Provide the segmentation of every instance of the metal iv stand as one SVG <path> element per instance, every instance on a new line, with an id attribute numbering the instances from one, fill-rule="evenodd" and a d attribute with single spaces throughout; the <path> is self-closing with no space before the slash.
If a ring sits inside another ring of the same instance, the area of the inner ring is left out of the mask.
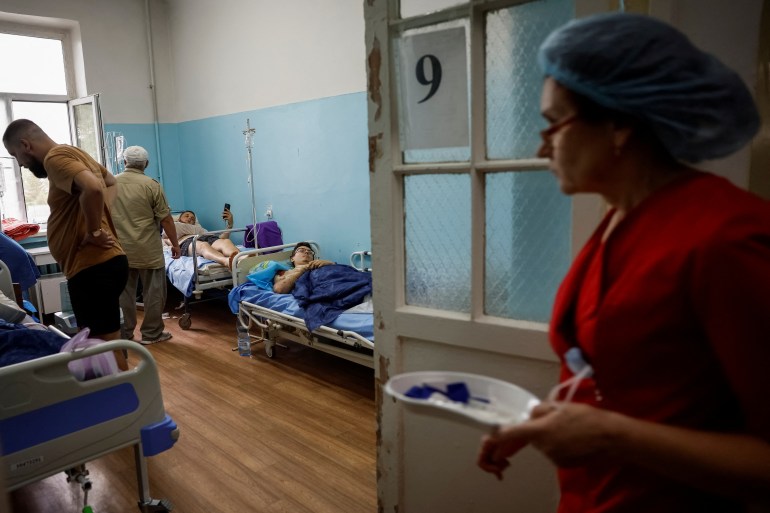
<path id="1" fill-rule="evenodd" d="M 255 129 L 250 127 L 250 121 L 247 117 L 246 128 L 242 133 L 245 135 L 245 143 L 247 151 L 247 160 L 249 168 L 249 177 L 248 181 L 251 194 L 251 200 L 253 224 L 252 233 L 256 248 L 256 241 L 257 219 L 253 177 L 253 163 L 252 158 L 253 136 Z M 248 230 L 245 234 L 248 235 Z"/>

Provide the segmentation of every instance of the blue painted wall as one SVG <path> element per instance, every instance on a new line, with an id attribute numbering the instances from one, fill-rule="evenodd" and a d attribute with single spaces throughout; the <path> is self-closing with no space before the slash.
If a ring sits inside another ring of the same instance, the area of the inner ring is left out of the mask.
<path id="1" fill-rule="evenodd" d="M 194 209 L 203 226 L 211 230 L 224 228 L 220 215 L 224 202 L 230 203 L 237 228 L 242 228 L 252 220 L 251 194 L 249 187 L 249 169 L 244 133 L 247 117 L 254 130 L 252 156 L 257 222 L 266 221 L 265 212 L 267 205 L 272 205 L 274 217 L 283 231 L 284 241 L 315 240 L 320 244 L 323 258 L 347 264 L 351 252 L 370 248 L 370 227 L 366 95 L 362 92 L 175 124 L 159 124 L 160 153 L 162 157 L 162 182 L 172 210 Z M 155 127 L 150 124 L 106 124 L 104 130 L 122 132 L 128 145 L 141 145 L 149 151 L 151 162 L 147 175 L 157 179 L 159 175 Z"/>

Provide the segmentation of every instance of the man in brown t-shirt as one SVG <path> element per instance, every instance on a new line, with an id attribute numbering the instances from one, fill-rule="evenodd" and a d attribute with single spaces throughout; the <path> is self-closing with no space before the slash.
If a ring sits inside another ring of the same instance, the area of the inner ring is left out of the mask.
<path id="1" fill-rule="evenodd" d="M 128 272 L 128 260 L 119 244 L 108 206 L 116 194 L 116 180 L 104 167 L 79 148 L 55 143 L 40 127 L 30 120 L 20 119 L 10 123 L 3 136 L 3 142 L 10 155 L 16 158 L 20 165 L 27 168 L 37 177 L 49 179 L 49 201 L 50 213 L 47 228 L 48 243 L 51 254 L 60 265 L 68 281 L 68 288 L 78 328 L 88 327 L 95 338 L 110 340 L 119 338 L 120 328 L 119 297 L 126 283 Z"/>

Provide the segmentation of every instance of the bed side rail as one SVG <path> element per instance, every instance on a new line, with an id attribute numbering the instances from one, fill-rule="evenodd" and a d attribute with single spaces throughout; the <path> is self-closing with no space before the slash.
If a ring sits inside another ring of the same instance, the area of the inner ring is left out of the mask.
<path id="1" fill-rule="evenodd" d="M 234 259 L 233 264 L 232 275 L 233 285 L 236 286 L 244 283 L 247 279 L 248 271 L 261 261 L 284 261 L 289 259 L 292 251 L 298 242 L 262 248 L 257 248 L 240 252 Z M 312 247 L 317 257 L 320 257 L 320 247 L 315 241 L 308 241 Z"/>
<path id="2" fill-rule="evenodd" d="M 307 327 L 303 319 L 269 309 L 246 301 L 241 301 L 242 306 L 241 311 L 261 327 L 267 327 L 257 319 L 260 317 L 283 323 L 308 332 Z M 326 326 L 321 326 L 312 332 L 314 334 L 331 338 L 351 346 L 362 347 L 374 350 L 374 343 L 361 335 L 353 331 L 343 330 L 333 328 Z"/>
<path id="3" fill-rule="evenodd" d="M 350 256 L 350 266 L 360 271 L 365 272 L 372 272 L 371 262 L 371 258 L 372 252 L 368 250 L 364 251 L 360 251 L 352 252 Z M 367 261 L 369 262 L 369 267 L 366 266 Z"/>
<path id="4" fill-rule="evenodd" d="M 205 290 L 213 287 L 209 286 L 203 288 L 199 288 L 200 279 L 198 263 L 198 258 L 196 252 L 196 247 L 199 236 L 220 235 L 224 233 L 231 233 L 246 232 L 246 228 L 242 229 L 227 229 L 211 231 L 208 231 L 202 234 L 197 234 L 193 236 L 193 240 L 189 247 L 190 256 L 192 257 L 194 277 L 193 278 L 194 287 L 193 294 L 197 294 L 200 295 Z"/>
<path id="5" fill-rule="evenodd" d="M 7 473 L 7 489 L 11 490 L 96 458 L 122 447 L 139 444 L 142 440 L 142 429 L 163 422 L 168 427 L 156 364 L 149 351 L 137 343 L 128 341 L 112 341 L 73 352 L 60 353 L 5 367 L 0 370 L 0 438 L 3 442 L 2 461 Z M 139 362 L 129 370 L 85 381 L 79 381 L 70 373 L 67 364 L 72 361 L 105 352 L 124 349 L 139 357 Z M 166 431 L 175 440 L 178 435 L 175 424 L 173 432 Z"/>

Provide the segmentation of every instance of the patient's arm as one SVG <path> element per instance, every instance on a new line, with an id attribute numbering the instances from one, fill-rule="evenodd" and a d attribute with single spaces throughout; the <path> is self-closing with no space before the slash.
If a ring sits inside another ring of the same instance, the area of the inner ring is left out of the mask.
<path id="1" fill-rule="evenodd" d="M 163 218 L 160 223 L 163 228 L 163 241 L 172 248 L 172 258 L 177 259 L 181 254 L 175 226 L 172 216 L 170 214 Z"/>
<path id="2" fill-rule="evenodd" d="M 313 260 L 306 265 L 307 270 L 317 269 L 318 268 L 329 265 L 333 265 L 335 263 L 327 260 Z"/>
<path id="3" fill-rule="evenodd" d="M 294 287 L 295 283 L 305 272 L 325 266 L 334 264 L 335 263 L 327 260 L 313 260 L 307 264 L 298 266 L 286 272 L 282 275 L 276 275 L 274 279 L 273 291 L 277 293 L 290 293 Z"/>
<path id="4" fill-rule="evenodd" d="M 300 265 L 286 272 L 282 275 L 276 275 L 274 279 L 273 290 L 274 292 L 284 294 L 290 293 L 299 277 L 307 270 L 307 265 Z"/>
<path id="5" fill-rule="evenodd" d="M 222 214 L 222 218 L 226 220 L 226 229 L 232 229 L 234 225 L 234 221 L 232 213 L 228 210 L 224 210 Z M 228 231 L 221 234 L 220 238 L 224 239 L 228 239 L 230 236 L 230 232 Z"/>

